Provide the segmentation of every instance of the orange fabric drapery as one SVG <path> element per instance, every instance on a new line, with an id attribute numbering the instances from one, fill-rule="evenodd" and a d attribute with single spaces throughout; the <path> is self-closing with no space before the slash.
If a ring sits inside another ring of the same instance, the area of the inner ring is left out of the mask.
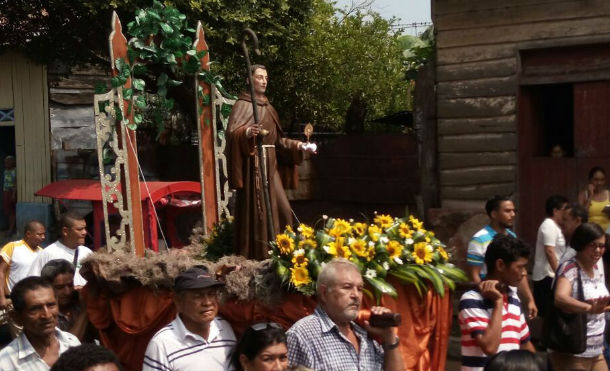
<path id="1" fill-rule="evenodd" d="M 115 352 L 127 369 L 141 369 L 146 346 L 156 331 L 175 319 L 176 312 L 173 302 L 173 292 L 166 290 L 155 291 L 145 287 L 137 287 L 119 296 L 109 298 L 103 295 L 86 295 L 89 319 L 100 332 L 100 339 L 104 345 Z M 445 370 L 448 341 L 452 316 L 452 304 L 449 291 L 442 297 L 428 289 L 421 299 L 413 285 L 402 285 L 390 279 L 398 291 L 398 298 L 382 297 L 381 304 L 402 315 L 402 323 L 398 331 L 403 359 L 408 370 Z M 229 321 L 238 336 L 250 325 L 257 322 L 276 322 L 287 328 L 299 319 L 312 313 L 317 304 L 315 298 L 295 293 L 288 293 L 283 296 L 282 303 L 276 307 L 269 308 L 256 301 L 241 301 L 231 300 L 223 304 L 220 309 L 220 315 Z M 369 308 L 372 303 L 366 298 L 364 306 Z"/>
<path id="2" fill-rule="evenodd" d="M 446 360 L 453 311 L 451 293 L 447 289 L 443 298 L 430 287 L 422 299 L 413 285 L 401 285 L 394 277 L 387 280 L 395 287 L 398 294 L 397 299 L 384 294 L 381 300 L 381 305 L 386 307 L 395 312 L 401 313 L 402 322 L 398 329 L 398 335 L 400 339 L 400 347 L 404 362 L 407 370 L 445 370 Z M 370 306 L 371 302 L 365 299 L 365 305 Z"/>
<path id="3" fill-rule="evenodd" d="M 86 296 L 88 313 L 90 322 L 99 330 L 100 338 L 103 345 L 115 352 L 127 370 L 141 370 L 145 351 L 148 343 L 156 332 L 175 318 L 176 310 L 173 304 L 173 292 L 168 290 L 159 290 L 155 291 L 146 287 L 137 287 L 121 295 L 110 298 L 105 295 L 94 295 L 90 294 Z"/>

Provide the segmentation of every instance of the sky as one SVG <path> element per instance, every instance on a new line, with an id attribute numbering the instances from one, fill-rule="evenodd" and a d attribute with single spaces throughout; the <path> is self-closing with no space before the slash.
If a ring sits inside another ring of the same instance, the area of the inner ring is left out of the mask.
<path id="1" fill-rule="evenodd" d="M 400 24 L 410 23 L 431 22 L 430 6 L 431 0 L 373 0 L 372 9 L 386 18 L 390 18 L 393 16 L 400 18 Z M 364 0 L 337 0 L 336 7 L 348 7 L 354 2 L 357 4 L 362 2 Z M 418 30 L 419 33 L 424 30 Z"/>

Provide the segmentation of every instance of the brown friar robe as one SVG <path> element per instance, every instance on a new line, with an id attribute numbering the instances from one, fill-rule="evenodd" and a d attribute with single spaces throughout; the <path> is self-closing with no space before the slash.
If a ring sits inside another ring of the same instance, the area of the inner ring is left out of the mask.
<path id="1" fill-rule="evenodd" d="M 250 94 L 242 93 L 233 107 L 229 120 L 227 134 L 227 153 L 230 187 L 236 190 L 235 221 L 236 252 L 248 258 L 262 260 L 269 258 L 269 242 L 276 236 L 269 236 L 267 225 L 267 213 L 264 198 L 264 189 L 261 180 L 261 171 L 256 167 L 264 164 L 258 161 L 258 155 L 255 138 L 246 138 L 246 129 L 254 120 Z M 269 181 L 270 199 L 275 233 L 281 233 L 287 225 L 292 225 L 292 211 L 282 183 L 278 163 L 291 174 L 282 178 L 295 180 L 296 169 L 294 165 L 303 162 L 303 153 L 298 147 L 300 141 L 284 138 L 277 112 L 271 105 L 266 97 L 257 99 L 259 123 L 270 133 L 262 138 L 267 158 L 267 174 Z"/>

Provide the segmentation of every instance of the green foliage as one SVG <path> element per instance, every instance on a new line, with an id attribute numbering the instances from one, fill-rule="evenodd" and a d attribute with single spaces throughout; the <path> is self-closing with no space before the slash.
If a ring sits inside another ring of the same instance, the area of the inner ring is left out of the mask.
<path id="1" fill-rule="evenodd" d="M 212 261 L 218 261 L 221 257 L 235 254 L 234 248 L 235 230 L 233 222 L 227 219 L 222 219 L 214 228 L 212 233 L 208 238 L 204 239 L 205 251 L 204 259 Z"/>
<path id="2" fill-rule="evenodd" d="M 179 84 L 186 84 L 180 76 L 196 74 L 199 79 L 213 80 L 215 85 L 226 87 L 224 93 L 245 90 L 246 69 L 240 46 L 243 28 L 250 27 L 256 31 L 263 55 L 253 58 L 252 62 L 266 64 L 272 79 L 268 93 L 284 123 L 310 121 L 314 124 L 340 130 L 343 126 L 345 113 L 353 95 L 361 91 L 368 107 L 368 118 L 372 119 L 391 112 L 404 109 L 406 105 L 402 55 L 397 35 L 390 27 L 393 21 L 384 20 L 377 13 L 365 12 L 347 15 L 336 11 L 332 3 L 322 0 L 175 0 L 152 3 L 148 0 L 111 0 L 104 2 L 92 0 L 0 0 L 6 22 L 0 22 L 0 46 L 5 49 L 20 49 L 37 62 L 50 63 L 59 60 L 67 66 L 93 62 L 108 69 L 108 37 L 111 11 L 117 11 L 130 41 L 129 57 L 132 77 L 141 81 L 133 81 L 134 110 L 138 111 L 151 93 L 169 99 L 174 97 L 173 108 L 196 113 L 194 107 L 187 106 L 185 97 L 172 96 Z M 193 27 L 199 19 L 202 23 L 211 53 L 211 75 L 199 70 L 194 57 L 199 57 L 192 48 Z M 168 81 L 159 85 L 154 76 L 160 76 L 160 69 L 168 75 Z M 127 76 L 120 74 L 111 84 L 118 87 Z M 164 117 L 144 114 L 142 122 L 147 123 L 147 116 Z M 164 66 L 154 69 L 150 64 Z M 217 76 L 224 76 L 222 83 Z"/>
<path id="3" fill-rule="evenodd" d="M 193 47 L 194 39 L 186 34 L 193 34 L 194 30 L 188 27 L 187 18 L 175 8 L 165 6 L 156 0 L 151 7 L 138 10 L 134 20 L 128 23 L 127 32 L 129 37 L 127 54 L 129 61 L 118 58 L 114 61 L 117 74 L 111 81 L 113 87 L 122 87 L 123 98 L 128 101 L 127 116 L 133 115 L 133 120 L 124 120 L 130 129 L 135 129 L 142 124 L 153 124 L 157 129 L 157 139 L 165 129 L 165 119 L 173 110 L 176 102 L 174 96 L 178 96 L 182 99 L 176 109 L 181 109 L 195 122 L 193 115 L 189 115 L 189 96 L 194 95 L 188 82 L 194 82 L 195 78 L 215 85 L 224 92 L 220 77 L 214 75 L 202 67 L 200 60 L 206 55 L 208 51 L 198 51 Z M 197 96 L 203 105 L 210 105 L 210 96 L 203 94 L 202 88 L 197 86 Z"/>
<path id="4" fill-rule="evenodd" d="M 421 67 L 434 58 L 435 44 L 434 29 L 432 26 L 422 34 L 421 38 L 409 35 L 402 35 L 399 39 L 405 58 L 405 68 L 407 80 L 415 80 L 417 76 L 417 72 Z"/>
<path id="5" fill-rule="evenodd" d="M 393 21 L 384 19 L 379 14 L 372 12 L 363 12 L 337 17 L 337 10 L 329 3 L 320 0 L 315 2 L 314 15 L 308 24 L 302 26 L 310 30 L 303 38 L 297 48 L 286 51 L 286 57 L 291 73 L 282 75 L 270 70 L 271 79 L 270 86 L 272 92 L 274 105 L 283 113 L 292 112 L 292 118 L 304 122 L 310 122 L 334 130 L 341 130 L 344 125 L 346 112 L 354 95 L 359 93 L 368 106 L 368 120 L 406 108 L 406 87 L 404 82 L 403 65 L 404 60 L 397 35 L 391 28 Z"/>
<path id="6" fill-rule="evenodd" d="M 419 37 L 408 35 L 403 35 L 399 37 L 399 42 L 405 58 L 404 65 L 406 84 L 408 91 L 408 98 L 407 98 L 409 109 L 413 109 L 414 101 L 415 82 L 418 72 L 425 64 L 434 59 L 435 48 L 434 29 L 432 25 Z"/>

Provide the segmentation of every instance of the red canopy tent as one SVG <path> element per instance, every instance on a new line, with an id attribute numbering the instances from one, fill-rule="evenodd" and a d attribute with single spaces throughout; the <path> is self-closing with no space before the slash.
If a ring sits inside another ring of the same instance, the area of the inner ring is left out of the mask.
<path id="1" fill-rule="evenodd" d="M 173 206 L 195 208 L 201 208 L 201 186 L 200 182 L 186 181 L 164 182 L 158 181 L 140 182 L 140 191 L 143 213 L 148 222 L 144 224 L 145 243 L 151 250 L 158 251 L 157 228 L 157 218 L 153 208 L 156 203 L 165 205 L 164 199 L 171 195 L 173 196 L 182 195 L 197 196 L 197 202 L 169 202 Z M 91 201 L 93 205 L 94 227 L 94 247 L 96 251 L 102 245 L 102 225 L 104 221 L 102 199 L 101 185 L 99 180 L 81 179 L 72 179 L 53 182 L 38 190 L 34 195 L 49 197 L 57 199 L 82 200 Z M 176 234 L 175 223 L 167 223 L 167 233 L 173 247 L 183 246 Z M 168 220 L 172 220 L 179 212 L 171 207 L 168 211 Z"/>

